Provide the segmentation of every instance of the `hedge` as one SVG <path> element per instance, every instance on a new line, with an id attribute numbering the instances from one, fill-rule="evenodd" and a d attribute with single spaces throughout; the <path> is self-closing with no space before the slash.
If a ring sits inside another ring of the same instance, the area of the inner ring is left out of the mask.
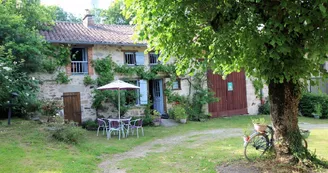
<path id="1" fill-rule="evenodd" d="M 316 104 L 321 104 L 322 106 L 322 118 L 328 118 L 328 95 L 326 94 L 320 94 L 308 93 L 304 93 L 302 97 L 299 104 L 299 109 L 303 116 L 313 116 L 312 113 L 314 112 L 314 108 Z"/>

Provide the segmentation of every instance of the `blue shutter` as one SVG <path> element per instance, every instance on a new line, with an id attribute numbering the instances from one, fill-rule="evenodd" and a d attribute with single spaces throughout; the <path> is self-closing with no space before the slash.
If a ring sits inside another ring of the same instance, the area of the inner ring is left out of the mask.
<path id="1" fill-rule="evenodd" d="M 142 52 L 136 52 L 136 65 L 144 65 L 145 58 L 144 57 L 144 53 Z"/>
<path id="2" fill-rule="evenodd" d="M 141 105 L 148 104 L 148 88 L 147 81 L 145 80 L 139 80 L 140 92 L 140 103 Z"/>

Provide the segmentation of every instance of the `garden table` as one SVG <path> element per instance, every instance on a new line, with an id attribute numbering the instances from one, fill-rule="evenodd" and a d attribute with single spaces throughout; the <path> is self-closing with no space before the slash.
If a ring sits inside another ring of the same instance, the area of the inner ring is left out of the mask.
<path id="1" fill-rule="evenodd" d="M 111 128 L 110 125 L 111 125 L 111 121 L 115 121 L 120 123 L 119 124 L 120 127 L 119 127 L 122 132 L 123 136 L 123 138 L 128 136 L 130 123 L 131 118 L 125 118 L 121 119 L 123 118 L 118 119 L 114 118 L 109 118 L 107 119 L 109 123 L 109 128 Z M 127 130 L 126 132 L 126 136 L 124 130 L 126 129 Z M 125 127 L 126 126 L 128 127 Z"/>

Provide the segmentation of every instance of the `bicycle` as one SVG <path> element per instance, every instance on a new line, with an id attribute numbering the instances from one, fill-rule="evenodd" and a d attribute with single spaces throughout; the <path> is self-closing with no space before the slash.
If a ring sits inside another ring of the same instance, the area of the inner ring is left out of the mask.
<path id="1" fill-rule="evenodd" d="M 247 160 L 252 161 L 256 160 L 260 158 L 272 147 L 273 147 L 274 141 L 273 137 L 274 133 L 274 131 L 272 127 L 271 126 L 267 126 L 267 130 L 263 132 L 260 132 L 256 131 L 247 138 L 244 142 L 244 155 Z M 308 130 L 304 130 L 300 129 L 302 136 L 302 142 L 304 147 L 307 148 L 307 141 L 304 139 L 308 137 L 309 132 Z"/>

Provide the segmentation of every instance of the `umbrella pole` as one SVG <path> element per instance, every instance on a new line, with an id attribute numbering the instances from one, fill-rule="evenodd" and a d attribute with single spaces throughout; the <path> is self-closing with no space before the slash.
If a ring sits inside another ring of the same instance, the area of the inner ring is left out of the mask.
<path id="1" fill-rule="evenodd" d="M 120 88 L 118 88 L 118 110 L 119 120 L 120 118 Z"/>

